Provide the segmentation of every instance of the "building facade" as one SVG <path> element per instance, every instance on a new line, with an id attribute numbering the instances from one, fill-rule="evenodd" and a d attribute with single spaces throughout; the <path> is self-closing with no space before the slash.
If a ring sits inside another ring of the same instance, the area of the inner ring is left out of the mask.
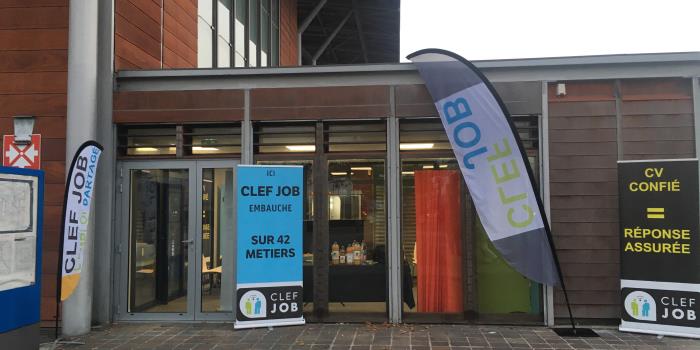
<path id="1" fill-rule="evenodd" d="M 561 291 L 526 280 L 507 266 L 484 235 L 430 97 L 413 65 L 398 62 L 398 2 L 274 0 L 116 0 L 99 4 L 94 47 L 96 67 L 95 127 L 97 140 L 105 146 L 97 191 L 92 290 L 92 321 L 98 323 L 139 320 L 233 321 L 235 164 L 303 164 L 305 172 L 304 258 L 305 314 L 310 321 L 460 322 L 550 324 L 568 316 Z M 496 86 L 519 130 L 552 223 L 553 236 L 575 316 L 582 322 L 616 322 L 620 315 L 617 160 L 695 158 L 698 149 L 700 53 L 671 53 L 482 61 L 474 62 Z M 0 132 L 12 135 L 12 116 L 32 115 L 43 140 L 42 169 L 46 171 L 42 320 L 53 321 L 60 219 L 68 143 L 72 141 L 70 103 L 69 36 L 80 1 L 53 0 L 7 1 L 0 8 Z M 353 256 L 353 263 L 332 257 L 334 250 Z"/>

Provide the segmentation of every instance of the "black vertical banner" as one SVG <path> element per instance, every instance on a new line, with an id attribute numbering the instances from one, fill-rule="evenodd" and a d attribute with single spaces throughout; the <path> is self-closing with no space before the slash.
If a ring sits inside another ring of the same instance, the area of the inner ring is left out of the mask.
<path id="1" fill-rule="evenodd" d="M 700 301 L 700 251 L 699 223 L 698 159 L 677 160 L 619 161 L 618 166 L 619 195 L 622 313 L 620 330 L 660 334 L 700 337 L 700 323 L 695 314 Z"/>

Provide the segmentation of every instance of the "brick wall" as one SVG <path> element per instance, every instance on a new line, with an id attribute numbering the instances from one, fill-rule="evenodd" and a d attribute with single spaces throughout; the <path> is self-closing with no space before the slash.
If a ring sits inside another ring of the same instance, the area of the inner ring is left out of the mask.
<path id="1" fill-rule="evenodd" d="M 37 1 L 15 0 L 2 0 L 0 4 L 0 134 L 13 134 L 13 115 L 31 115 L 36 117 L 34 131 L 42 135 L 42 168 L 45 172 L 45 196 L 44 203 L 41 319 L 47 322 L 54 319 L 58 243 L 65 176 L 65 155 L 68 25 L 68 0 L 47 0 Z"/>

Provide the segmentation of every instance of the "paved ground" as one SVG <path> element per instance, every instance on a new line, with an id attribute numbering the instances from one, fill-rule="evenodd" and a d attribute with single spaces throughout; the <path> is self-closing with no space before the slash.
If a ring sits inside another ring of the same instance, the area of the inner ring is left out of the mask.
<path id="1" fill-rule="evenodd" d="M 399 349 L 601 349 L 700 349 L 700 340 L 621 333 L 612 328 L 596 328 L 600 338 L 561 338 L 548 328 L 540 327 L 478 326 L 462 325 L 399 325 L 395 326 L 376 324 L 312 324 L 304 326 L 248 330 L 233 330 L 232 324 L 119 324 L 103 329 L 96 329 L 88 335 L 79 339 L 85 345 L 60 345 L 58 349 L 314 349 L 343 349 L 356 350 Z M 43 348 L 52 348 L 44 344 Z"/>

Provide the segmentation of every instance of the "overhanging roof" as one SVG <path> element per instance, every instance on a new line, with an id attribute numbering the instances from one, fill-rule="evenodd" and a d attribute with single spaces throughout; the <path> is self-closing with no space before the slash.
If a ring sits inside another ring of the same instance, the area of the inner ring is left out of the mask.
<path id="1" fill-rule="evenodd" d="M 312 56 L 319 52 L 318 65 L 338 64 L 377 63 L 399 63 L 400 7 L 400 0 L 297 0 L 298 23 L 301 25 L 307 19 L 312 20 L 303 33 L 302 40 L 303 61 L 305 65 L 310 64 Z M 327 48 L 323 48 L 324 43 L 332 36 L 336 28 L 340 29 L 328 44 Z M 317 13 L 313 10 L 320 4 L 320 9 Z"/>
<path id="2" fill-rule="evenodd" d="M 394 64 L 381 64 L 289 67 L 273 68 L 190 69 L 123 71 L 117 73 L 117 89 L 125 91 L 160 90 L 236 89 L 249 88 L 317 86 L 384 85 L 419 84 L 423 83 L 415 67 L 409 63 L 398 63 Z M 586 56 L 474 61 L 473 62 L 492 82 L 593 80 L 606 79 L 671 77 L 700 77 L 700 52 L 675 53 Z"/>

